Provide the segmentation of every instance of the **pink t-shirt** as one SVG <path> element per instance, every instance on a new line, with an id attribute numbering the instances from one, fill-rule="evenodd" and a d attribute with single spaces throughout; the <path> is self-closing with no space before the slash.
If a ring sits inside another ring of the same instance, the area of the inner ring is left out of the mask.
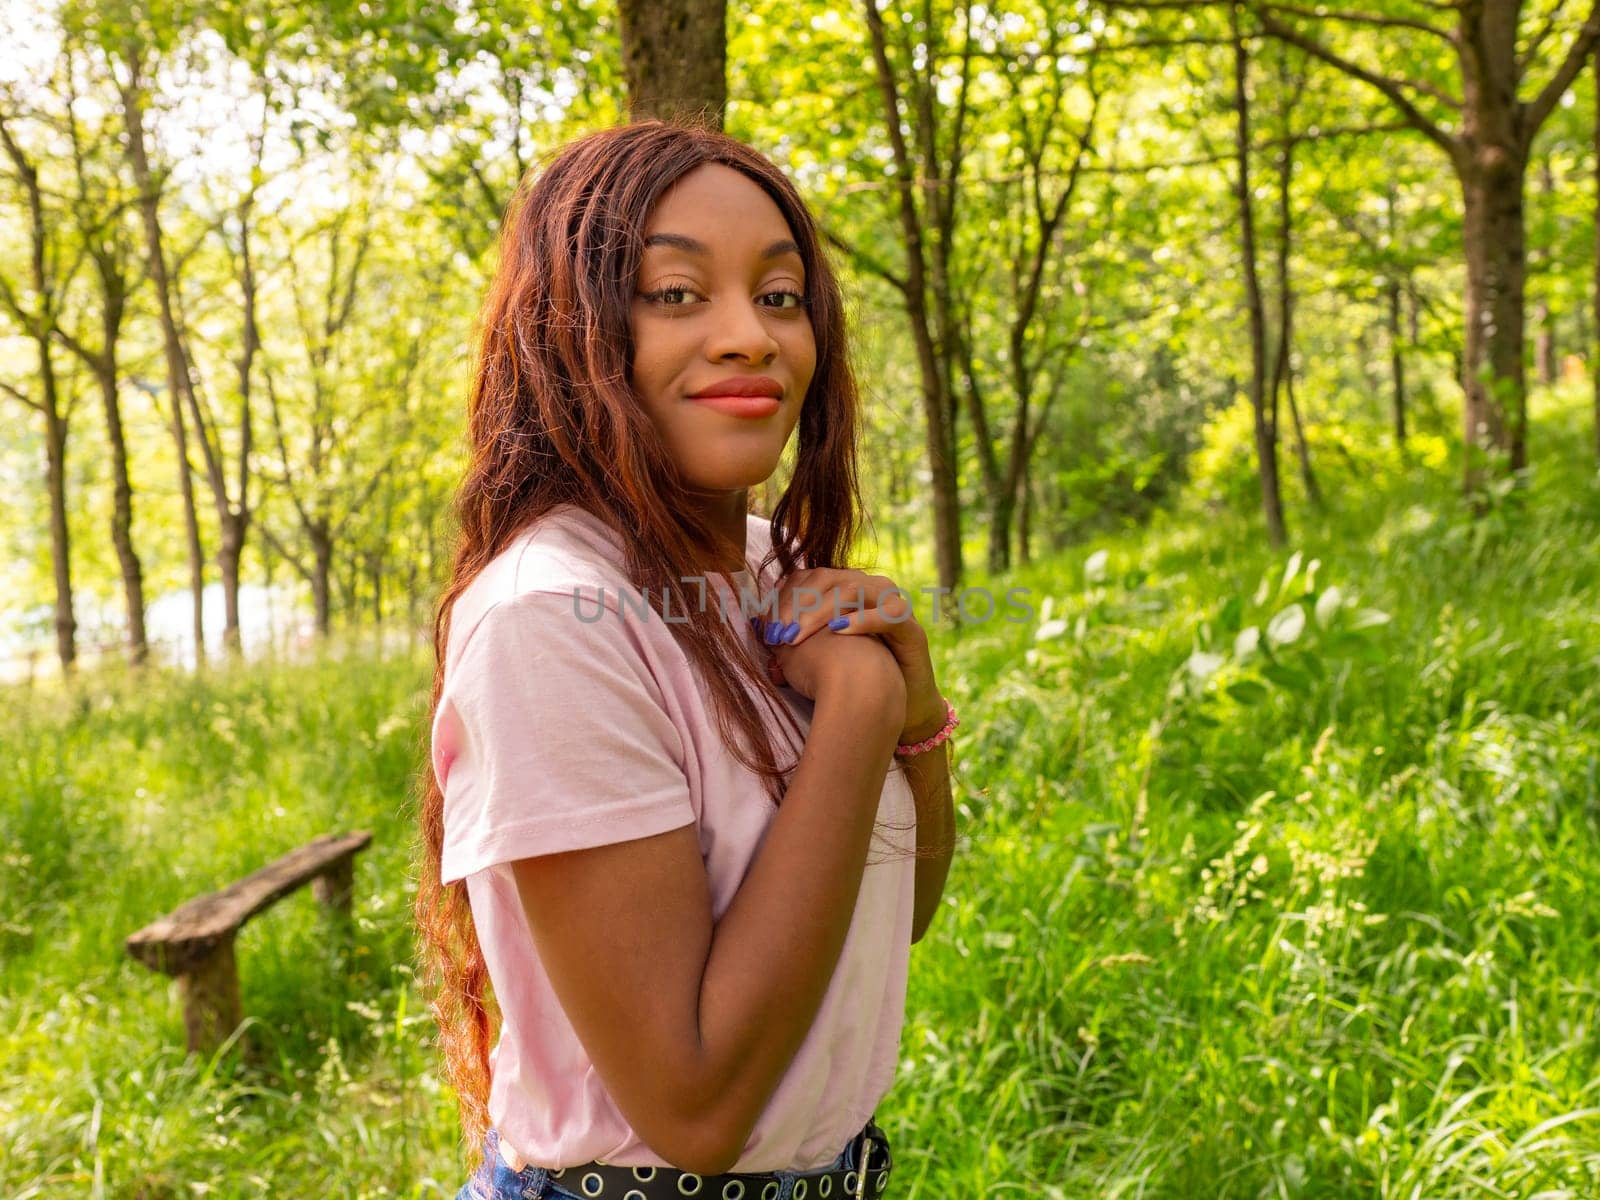
<path id="1" fill-rule="evenodd" d="M 762 782 L 723 747 L 707 687 L 657 612 L 641 617 L 637 589 L 627 586 L 620 542 L 600 519 L 570 504 L 554 511 L 508 546 L 459 596 L 452 611 L 444 684 L 432 731 L 432 762 L 444 796 L 443 882 L 466 879 L 473 918 L 504 1021 L 493 1059 L 489 1114 L 510 1160 L 558 1169 L 593 1160 L 624 1166 L 671 1166 L 639 1139 L 615 1105 L 562 1008 L 536 951 L 509 865 L 513 860 L 650 836 L 694 824 L 717 920 L 729 907 L 776 813 Z M 828 1164 L 865 1122 L 893 1083 L 903 1022 L 914 892 L 915 807 L 910 787 L 897 763 L 888 771 L 878 813 L 876 829 L 849 931 L 816 1019 L 732 1168 L 742 1172 L 808 1169 Z M 752 572 L 771 546 L 768 520 L 752 514 L 747 518 L 747 570 L 709 577 L 705 604 L 726 603 L 736 630 L 754 643 L 734 589 L 757 586 L 763 596 L 779 580 L 775 562 L 757 583 Z M 800 748 L 775 717 L 758 704 L 774 734 L 780 764 Z M 787 687 L 780 689 L 802 729 L 809 729 L 812 703 Z M 623 587 L 635 602 L 617 611 Z"/>

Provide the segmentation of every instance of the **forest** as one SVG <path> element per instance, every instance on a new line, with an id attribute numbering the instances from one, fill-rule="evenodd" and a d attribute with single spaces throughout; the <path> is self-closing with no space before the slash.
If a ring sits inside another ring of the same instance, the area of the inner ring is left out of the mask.
<path id="1" fill-rule="evenodd" d="M 863 565 L 917 589 L 1029 588 L 1032 623 L 927 618 L 945 693 L 958 708 L 957 851 L 938 920 L 913 953 L 899 1076 L 877 1117 L 896 1144 L 895 1196 L 1600 1196 L 1600 1016 L 1593 889 L 1600 887 L 1600 92 L 1600 0 L 1348 0 L 1355 8 L 1262 0 L 866 0 L 844 5 L 703 0 L 213 0 L 0 0 L 0 762 L 0 1193 L 10 1196 L 454 1196 L 463 1157 L 414 958 L 412 840 L 437 591 L 448 574 L 476 323 L 507 203 L 549 152 L 580 133 L 646 115 L 711 122 L 771 156 L 814 208 L 845 286 L 862 408 Z M 310 899 L 288 899 L 238 936 L 245 1025 L 214 1054 L 187 1056 L 173 992 L 122 945 L 153 917 L 321 833 L 362 828 L 374 841 L 356 860 L 349 938 L 330 940 Z M 752 502 L 770 513 L 782 472 Z"/>

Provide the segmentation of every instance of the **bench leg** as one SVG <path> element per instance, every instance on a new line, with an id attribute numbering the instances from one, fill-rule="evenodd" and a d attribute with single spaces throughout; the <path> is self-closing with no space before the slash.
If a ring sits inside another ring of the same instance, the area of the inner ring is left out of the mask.
<path id="1" fill-rule="evenodd" d="M 353 880 L 353 858 L 348 856 L 330 865 L 327 870 L 312 880 L 312 891 L 316 899 L 337 915 L 346 918 L 350 916 L 352 904 Z"/>
<path id="2" fill-rule="evenodd" d="M 236 965 L 233 936 L 229 936 L 189 972 L 177 976 L 188 1051 L 209 1055 L 235 1031 L 243 1019 Z"/>

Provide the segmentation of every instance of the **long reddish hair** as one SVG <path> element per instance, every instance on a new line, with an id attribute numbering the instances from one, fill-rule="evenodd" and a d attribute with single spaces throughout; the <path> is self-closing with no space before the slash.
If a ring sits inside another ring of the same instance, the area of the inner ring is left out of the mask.
<path id="1" fill-rule="evenodd" d="M 468 464 L 453 506 L 459 526 L 451 574 L 437 607 L 430 727 L 442 691 L 451 605 L 518 533 L 560 504 L 576 504 L 611 526 L 625 549 L 628 579 L 654 602 L 690 619 L 669 625 L 709 686 L 723 739 L 736 757 L 760 777 L 777 804 L 798 760 L 780 764 L 761 715 L 748 702 L 752 688 L 793 723 L 774 685 L 716 609 L 689 602 L 701 548 L 726 543 L 702 518 L 666 448 L 629 384 L 633 349 L 629 315 L 649 212 L 670 185 L 701 164 L 720 163 L 744 173 L 774 199 L 801 249 L 816 347 L 816 366 L 799 418 L 793 475 L 772 513 L 772 552 L 757 569 L 841 566 L 859 528 L 857 388 L 848 361 L 842 296 L 808 209 L 786 177 L 762 155 L 722 133 L 649 121 L 603 130 L 567 144 L 519 186 L 500 232 L 498 264 L 480 314 L 478 352 L 469 392 Z M 440 884 L 444 797 L 430 766 L 421 771 L 419 876 L 415 912 L 420 930 L 424 987 L 430 989 L 449 1081 L 457 1092 L 467 1153 L 476 1153 L 488 1123 L 489 1056 L 498 1021 L 463 882 Z"/>

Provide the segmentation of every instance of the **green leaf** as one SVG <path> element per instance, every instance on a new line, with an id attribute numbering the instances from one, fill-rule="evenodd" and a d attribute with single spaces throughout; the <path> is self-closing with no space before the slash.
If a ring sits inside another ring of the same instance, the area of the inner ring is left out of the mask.
<path id="1" fill-rule="evenodd" d="M 1258 704 L 1270 696 L 1269 689 L 1256 680 L 1244 679 L 1233 682 L 1225 689 L 1228 695 L 1240 704 L 1248 706 Z"/>
<path id="2" fill-rule="evenodd" d="M 1242 619 L 1244 604 L 1242 596 L 1234 595 L 1225 602 L 1216 620 L 1217 630 L 1222 633 L 1233 633 L 1239 630 Z"/>

